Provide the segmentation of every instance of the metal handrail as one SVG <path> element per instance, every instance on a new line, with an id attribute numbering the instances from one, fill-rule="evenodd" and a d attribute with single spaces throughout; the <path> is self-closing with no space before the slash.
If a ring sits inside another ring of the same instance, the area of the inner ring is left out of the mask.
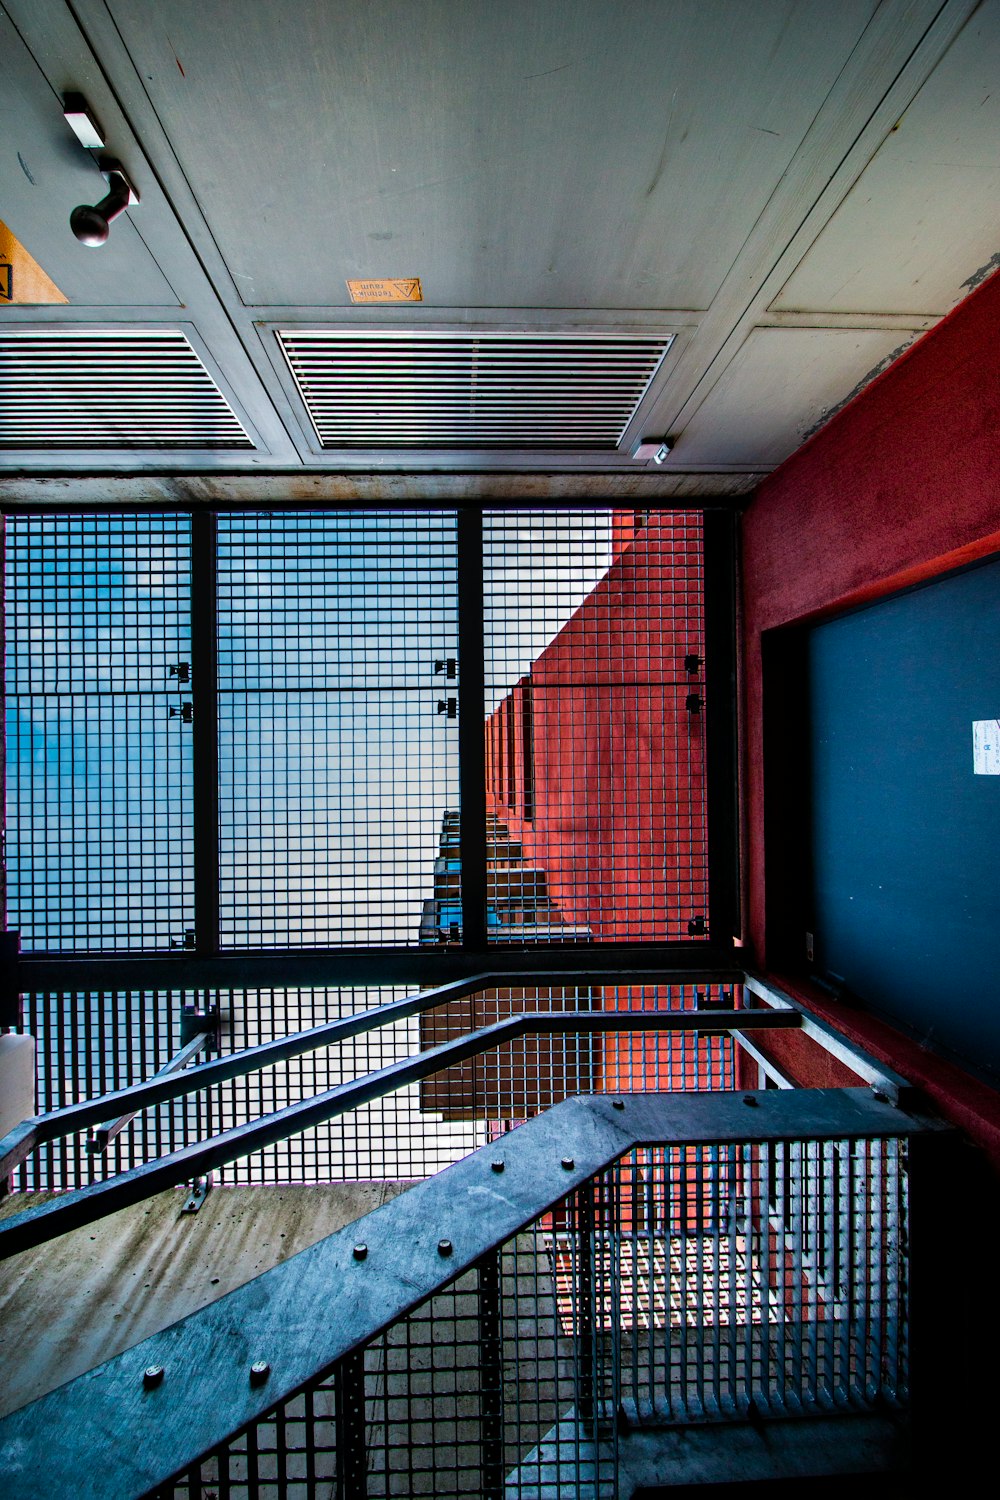
<path id="1" fill-rule="evenodd" d="M 224 1132 L 22 1212 L 0 1222 L 0 1258 L 31 1248 L 69 1230 L 78 1228 L 269 1145 L 522 1036 L 565 1033 L 592 1034 L 637 1031 L 724 1034 L 734 1030 L 798 1029 L 802 1018 L 796 1009 L 721 1011 L 715 1008 L 680 1011 L 524 1012 L 416 1054 Z M 72 1116 L 74 1124 L 54 1133 L 60 1134 L 107 1115 L 109 1103 L 121 1096 L 108 1095 L 61 1112 L 64 1120 Z M 202 1087 L 215 1064 L 206 1064 L 190 1079 L 189 1088 Z M 174 1082 L 174 1076 L 137 1087 L 154 1090 Z"/>
<path id="2" fill-rule="evenodd" d="M 6 1177 L 37 1147 L 129 1111 L 137 1112 L 292 1058 L 414 1016 L 485 990 L 510 984 L 510 975 L 488 971 L 472 976 L 224 1056 L 201 1065 L 196 1072 L 165 1074 L 36 1116 L 19 1124 L 0 1141 L 0 1181 Z M 668 984 L 734 982 L 732 976 L 695 971 L 665 977 L 659 970 L 623 976 L 618 970 L 606 972 L 597 982 Z M 586 979 L 570 973 L 547 971 L 519 978 L 519 984 L 586 987 Z"/>
<path id="3" fill-rule="evenodd" d="M 180 1072 L 197 1056 L 212 1045 L 212 1033 L 202 1032 L 193 1037 L 153 1075 L 151 1080 L 169 1076 Z M 108 1120 L 96 1127 L 87 1143 L 87 1149 L 92 1154 L 102 1154 L 111 1141 L 117 1137 L 138 1114 L 138 1107 Z"/>

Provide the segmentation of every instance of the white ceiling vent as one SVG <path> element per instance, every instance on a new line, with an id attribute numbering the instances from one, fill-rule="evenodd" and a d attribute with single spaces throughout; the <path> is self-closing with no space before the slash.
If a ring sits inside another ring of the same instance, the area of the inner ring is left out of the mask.
<path id="1" fill-rule="evenodd" d="M 356 329 L 352 330 L 279 330 L 279 341 L 322 447 L 615 450 L 672 341 L 672 337 L 621 333 L 530 333 Z"/>
<path id="2" fill-rule="evenodd" d="M 254 445 L 188 339 L 178 329 L 94 329 L 55 327 L 48 329 L 6 329 L 0 332 L 0 449 L 250 448 Z"/>

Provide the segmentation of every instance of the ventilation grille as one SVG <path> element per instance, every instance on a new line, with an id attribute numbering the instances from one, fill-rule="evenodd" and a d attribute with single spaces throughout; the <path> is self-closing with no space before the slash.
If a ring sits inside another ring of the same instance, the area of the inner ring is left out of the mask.
<path id="1" fill-rule="evenodd" d="M 322 447 L 615 450 L 673 339 L 623 334 L 534 334 L 299 330 L 278 332 L 278 338 Z"/>
<path id="2" fill-rule="evenodd" d="M 125 448 L 250 448 L 254 445 L 186 337 L 179 330 L 63 330 L 7 330 L 0 334 L 0 448 L 120 449 Z"/>

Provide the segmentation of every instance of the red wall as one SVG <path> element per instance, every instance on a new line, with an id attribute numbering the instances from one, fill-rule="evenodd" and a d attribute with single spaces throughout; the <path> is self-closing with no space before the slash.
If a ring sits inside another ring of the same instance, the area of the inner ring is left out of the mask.
<path id="1" fill-rule="evenodd" d="M 1000 275 L 995 275 L 922 339 L 763 483 L 743 520 L 745 662 L 746 832 L 749 941 L 758 961 L 766 964 L 761 635 L 776 627 L 817 617 L 888 594 L 1000 549 Z M 830 1017 L 927 1088 L 944 1110 L 1000 1155 L 1000 1102 L 997 1095 L 858 1011 L 845 1023 L 839 1006 Z"/>

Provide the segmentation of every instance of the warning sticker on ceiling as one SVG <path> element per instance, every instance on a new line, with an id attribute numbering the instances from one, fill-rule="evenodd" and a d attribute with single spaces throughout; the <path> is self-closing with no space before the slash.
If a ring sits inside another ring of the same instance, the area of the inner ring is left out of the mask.
<path id="1" fill-rule="evenodd" d="M 418 302 L 422 301 L 422 290 L 420 278 L 373 278 L 361 280 L 347 280 L 348 292 L 353 303 L 379 303 Z"/>
<path id="2" fill-rule="evenodd" d="M 67 304 L 68 300 L 6 225 L 0 220 L 0 306 L 14 304 Z"/>

